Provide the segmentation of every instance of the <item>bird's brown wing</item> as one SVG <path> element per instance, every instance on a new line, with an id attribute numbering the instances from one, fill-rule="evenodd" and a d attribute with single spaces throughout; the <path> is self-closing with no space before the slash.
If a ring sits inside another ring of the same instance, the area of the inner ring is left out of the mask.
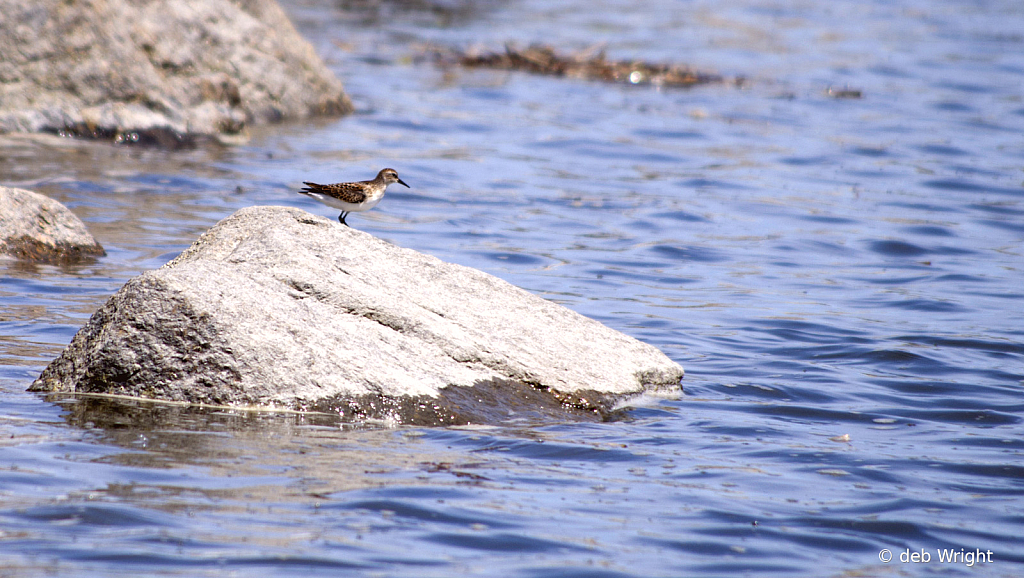
<path id="1" fill-rule="evenodd" d="M 324 185 L 308 182 L 303 183 L 308 186 L 303 188 L 301 192 L 306 193 L 317 193 L 340 200 L 347 203 L 358 204 L 366 200 L 367 195 L 364 189 L 355 183 L 341 183 Z"/>

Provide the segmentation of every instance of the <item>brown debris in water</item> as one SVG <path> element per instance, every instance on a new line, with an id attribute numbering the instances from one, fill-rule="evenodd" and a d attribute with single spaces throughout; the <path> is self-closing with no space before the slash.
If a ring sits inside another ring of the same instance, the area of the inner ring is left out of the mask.
<path id="1" fill-rule="evenodd" d="M 826 91 L 827 96 L 838 99 L 859 99 L 863 97 L 862 91 L 858 89 L 847 88 L 839 89 L 829 87 Z"/>
<path id="2" fill-rule="evenodd" d="M 457 49 L 439 50 L 435 54 L 439 61 L 469 67 L 480 67 L 523 71 L 539 74 L 629 84 L 680 87 L 691 87 L 696 85 L 726 82 L 719 74 L 698 71 L 686 66 L 645 63 L 641 61 L 608 61 L 602 47 L 594 47 L 569 56 L 559 55 L 551 46 L 535 44 L 523 50 L 508 44 L 503 52 L 489 52 L 461 51 Z M 736 84 L 742 83 L 742 79 L 735 79 Z"/>

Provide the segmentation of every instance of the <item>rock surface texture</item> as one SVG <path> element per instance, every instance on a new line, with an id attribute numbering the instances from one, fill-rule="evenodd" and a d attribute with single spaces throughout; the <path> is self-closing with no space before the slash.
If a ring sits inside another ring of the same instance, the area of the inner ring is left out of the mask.
<path id="1" fill-rule="evenodd" d="M 656 388 L 678 389 L 684 370 L 657 349 L 485 273 L 390 244 L 371 235 L 297 209 L 252 206 L 218 223 L 171 263 L 130 280 L 94 316 L 30 388 L 36 391 L 91 392 L 220 405 L 256 405 L 334 411 L 352 419 L 377 418 L 405 423 L 442 424 L 495 421 L 555 411 L 601 418 L 615 399 Z"/>
<path id="2" fill-rule="evenodd" d="M 31 191 L 0 186 L 0 253 L 28 260 L 48 262 L 73 262 L 85 257 L 105 255 L 105 251 L 87 230 L 83 222 L 66 207 L 57 201 Z"/>
<path id="3" fill-rule="evenodd" d="M 72 2 L 61 0 L 0 0 L 0 132 L 56 132 L 132 141 L 163 133 L 196 134 L 238 133 L 246 124 L 351 111 L 351 105 L 339 82 L 296 30 L 275 0 L 83 0 Z"/>

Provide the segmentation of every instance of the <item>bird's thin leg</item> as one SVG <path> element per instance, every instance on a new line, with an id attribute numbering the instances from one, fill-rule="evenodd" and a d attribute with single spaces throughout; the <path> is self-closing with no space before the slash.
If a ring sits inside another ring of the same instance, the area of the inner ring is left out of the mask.
<path id="1" fill-rule="evenodd" d="M 346 221 L 345 218 L 348 213 L 347 211 L 343 211 L 340 215 L 339 218 L 339 222 L 344 225 L 348 226 Z"/>

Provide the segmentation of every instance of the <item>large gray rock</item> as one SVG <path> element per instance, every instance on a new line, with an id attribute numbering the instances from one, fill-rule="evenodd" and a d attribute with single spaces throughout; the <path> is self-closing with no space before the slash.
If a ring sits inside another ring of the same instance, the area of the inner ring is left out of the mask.
<path id="1" fill-rule="evenodd" d="M 105 256 L 105 251 L 87 230 L 83 222 L 61 203 L 40 194 L 26 190 L 0 186 L 0 253 L 28 260 L 51 262 L 69 262 L 92 256 Z"/>
<path id="2" fill-rule="evenodd" d="M 77 0 L 0 0 L 0 133 L 52 131 L 130 139 L 164 132 L 201 134 L 238 133 L 246 123 L 351 112 L 351 104 L 338 81 L 296 30 L 275 0 Z"/>
<path id="3" fill-rule="evenodd" d="M 385 418 L 407 423 L 457 423 L 491 421 L 538 411 L 539 407 L 573 407 L 583 413 L 601 414 L 614 399 L 661 387 L 677 389 L 684 370 L 657 349 L 485 273 L 390 244 L 371 235 L 297 209 L 278 207 L 245 208 L 214 226 L 173 262 L 128 281 L 96 314 L 30 388 L 36 391 L 93 392 L 218 405 L 266 405 L 334 411 L 356 418 Z"/>

